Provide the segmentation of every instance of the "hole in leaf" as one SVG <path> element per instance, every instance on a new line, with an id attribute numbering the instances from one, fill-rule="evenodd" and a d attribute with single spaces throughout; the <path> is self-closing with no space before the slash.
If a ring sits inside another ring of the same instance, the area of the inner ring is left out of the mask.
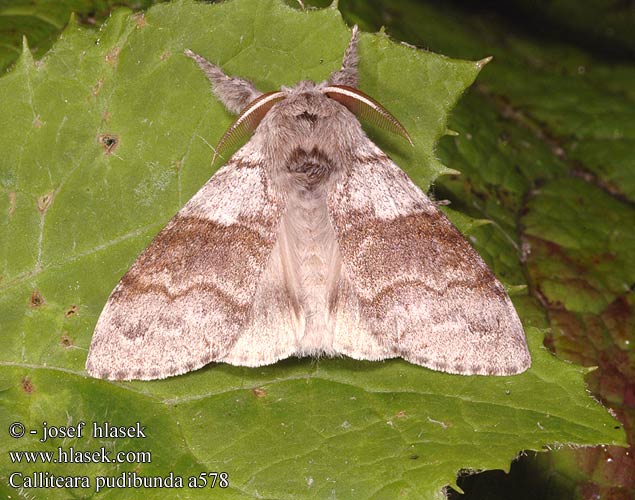
<path id="1" fill-rule="evenodd" d="M 47 193 L 39 198 L 37 204 L 38 210 L 43 214 L 46 212 L 52 203 L 54 197 L 54 193 L 52 191 L 48 193 Z"/>
<path id="2" fill-rule="evenodd" d="M 64 332 L 60 338 L 60 343 L 63 347 L 68 348 L 73 347 L 74 343 L 73 339 L 69 336 L 67 332 Z"/>
<path id="3" fill-rule="evenodd" d="M 30 377 L 26 376 L 24 377 L 23 377 L 20 384 L 23 391 L 28 394 L 33 393 L 35 389 L 33 384 L 31 381 Z"/>
<path id="4" fill-rule="evenodd" d="M 30 299 L 30 307 L 35 308 L 41 307 L 45 303 L 45 299 L 37 289 L 35 289 L 32 293 Z"/>
<path id="5" fill-rule="evenodd" d="M 144 13 L 140 12 L 138 13 L 137 13 L 132 16 L 137 28 L 142 28 L 146 26 L 146 22 L 145 18 Z"/>
<path id="6" fill-rule="evenodd" d="M 74 304 L 73 304 L 64 312 L 65 317 L 69 318 L 77 314 L 78 310 L 78 306 Z"/>
<path id="7" fill-rule="evenodd" d="M 102 146 L 106 155 L 112 154 L 119 144 L 119 139 L 117 135 L 111 134 L 102 134 L 97 137 L 99 142 Z"/>
<path id="8" fill-rule="evenodd" d="M 255 396 L 259 398 L 266 397 L 267 395 L 267 391 L 261 388 L 255 388 L 251 390 Z"/>
<path id="9" fill-rule="evenodd" d="M 16 191 L 12 191 L 8 193 L 9 200 L 8 215 L 10 217 L 12 216 L 15 210 L 16 200 Z"/>
<path id="10" fill-rule="evenodd" d="M 114 47 L 113 49 L 108 52 L 105 58 L 105 59 L 107 63 L 112 65 L 116 65 L 121 49 L 120 47 Z"/>
<path id="11" fill-rule="evenodd" d="M 92 95 L 96 97 L 99 93 L 103 85 L 103 79 L 100 78 L 97 82 L 93 87 L 91 91 Z"/>

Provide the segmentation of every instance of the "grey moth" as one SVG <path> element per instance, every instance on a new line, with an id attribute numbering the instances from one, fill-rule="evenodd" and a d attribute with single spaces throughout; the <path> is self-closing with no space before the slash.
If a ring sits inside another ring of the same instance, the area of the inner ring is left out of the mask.
<path id="1" fill-rule="evenodd" d="M 436 206 L 362 130 L 358 117 L 375 121 L 410 140 L 404 128 L 386 109 L 358 89 L 357 30 L 355 26 L 340 69 L 323 82 L 301 81 L 295 86 L 264 94 L 246 79 L 226 76 L 219 67 L 186 50 L 210 80 L 215 96 L 238 118 L 219 142 L 219 150 L 248 134 L 252 136 L 165 226 L 114 288 L 98 320 L 85 367 L 95 377 L 118 380 L 165 378 L 198 369 L 211 362 L 258 367 L 292 356 L 347 356 L 360 360 L 380 360 L 399 357 L 418 365 L 455 374 L 511 375 L 527 370 L 531 362 L 521 323 L 504 288 L 478 254 Z"/>

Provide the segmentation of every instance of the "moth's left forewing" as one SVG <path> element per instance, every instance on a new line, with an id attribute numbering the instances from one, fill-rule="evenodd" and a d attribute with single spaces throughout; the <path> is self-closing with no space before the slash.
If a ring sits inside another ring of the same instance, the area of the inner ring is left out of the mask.
<path id="1" fill-rule="evenodd" d="M 276 231 L 284 203 L 272 187 L 262 157 L 250 141 L 194 195 L 140 255 L 112 292 L 97 322 L 86 365 L 89 373 L 95 377 L 122 380 L 163 378 L 199 368 L 211 361 L 221 361 L 231 354 L 240 337 L 253 330 L 270 334 L 269 342 L 264 343 L 256 359 L 240 359 L 245 364 L 277 359 L 278 351 L 284 351 L 292 318 L 285 297 L 269 293 L 271 257 L 276 243 Z M 261 308 L 262 300 L 267 300 L 270 310 L 277 320 L 276 329 L 272 328 L 264 315 L 254 317 L 253 310 Z"/>
<path id="2" fill-rule="evenodd" d="M 451 373 L 507 375 L 522 372 L 530 366 L 530 358 L 520 320 L 505 290 L 478 254 L 424 193 L 375 145 L 367 138 L 356 151 L 353 162 L 328 198 L 327 202 L 343 262 L 342 277 L 347 281 L 339 292 L 356 297 L 339 297 L 339 303 L 359 303 L 358 329 L 370 331 L 384 350 L 414 363 Z M 351 317 L 342 311 L 339 317 Z"/>

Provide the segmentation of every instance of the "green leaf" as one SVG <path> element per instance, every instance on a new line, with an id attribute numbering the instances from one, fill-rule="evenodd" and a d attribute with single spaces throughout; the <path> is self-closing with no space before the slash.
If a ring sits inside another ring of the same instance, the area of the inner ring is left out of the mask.
<path id="1" fill-rule="evenodd" d="M 277 1 L 234 0 L 212 6 L 186 1 L 154 6 L 143 15 L 117 10 L 98 33 L 70 24 L 47 57 L 36 63 L 25 49 L 15 69 L 0 80 L 0 102 L 11 102 L 0 120 L 0 229 L 1 233 L 0 304 L 0 415 L 3 425 L 17 421 L 37 431 L 45 420 L 50 425 L 102 422 L 128 426 L 139 420 L 146 428 L 147 438 L 111 440 L 92 438 L 39 441 L 40 434 L 15 440 L 0 432 L 0 452 L 5 458 L 8 450 L 57 450 L 58 446 L 87 450 L 151 450 L 152 463 L 110 464 L 0 465 L 3 493 L 17 495 L 6 483 L 11 472 L 49 471 L 57 475 L 87 475 L 92 488 L 47 491 L 47 498 L 92 495 L 97 476 L 116 476 L 132 471 L 143 476 L 175 474 L 185 478 L 209 471 L 228 472 L 231 488 L 212 492 L 224 498 L 297 498 L 301 496 L 349 498 L 439 498 L 461 469 L 505 468 L 518 451 L 562 444 L 624 443 L 623 432 L 606 410 L 586 394 L 583 375 L 588 370 L 556 360 L 543 346 L 534 304 L 525 295 L 514 298 L 525 325 L 534 363 L 529 372 L 513 377 L 462 377 L 435 372 L 397 360 L 377 363 L 338 359 L 290 359 L 268 367 L 249 369 L 217 364 L 183 376 L 155 382 L 114 383 L 88 378 L 83 366 L 97 316 L 117 281 L 160 228 L 212 174 L 210 144 L 216 142 L 232 119 L 211 96 L 206 78 L 181 52 L 188 47 L 217 63 L 227 72 L 252 79 L 263 92 L 307 78 L 321 80 L 338 67 L 350 34 L 336 9 L 300 12 Z M 454 60 L 394 43 L 385 34 L 361 36 L 361 88 L 388 108 L 408 128 L 416 146 L 372 129 L 372 138 L 424 189 L 446 168 L 436 158 L 434 145 L 446 130 L 447 115 L 462 92 L 476 77 L 481 66 L 473 62 Z M 483 242 L 492 224 L 480 225 L 458 215 L 458 222 L 475 240 Z M 186 487 L 174 493 L 185 498 L 206 497 L 210 491 Z M 518 273 L 503 274 L 506 264 L 493 266 L 510 286 L 522 284 Z M 115 487 L 106 493 L 115 498 L 129 498 L 130 490 Z M 147 498 L 164 498 L 170 490 L 145 489 Z M 484 257 L 497 261 L 495 238 L 492 245 Z"/>
<path id="2" fill-rule="evenodd" d="M 126 5 L 132 8 L 137 9 L 149 6 L 153 0 L 0 0 L 0 71 L 9 66 L 18 58 L 22 44 L 22 35 L 27 36 L 35 56 L 42 56 L 53 44 L 68 21 L 71 13 L 76 14 L 78 21 L 87 26 L 92 26 L 103 20 L 114 5 Z"/>

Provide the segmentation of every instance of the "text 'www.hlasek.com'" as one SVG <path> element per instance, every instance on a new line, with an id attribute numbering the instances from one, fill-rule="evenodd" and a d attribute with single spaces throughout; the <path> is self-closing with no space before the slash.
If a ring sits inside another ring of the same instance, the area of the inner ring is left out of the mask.
<path id="1" fill-rule="evenodd" d="M 115 425 L 108 422 L 87 422 L 81 421 L 74 425 L 54 425 L 44 422 L 31 428 L 20 422 L 11 423 L 8 430 L 10 436 L 17 440 L 34 436 L 26 445 L 24 449 L 12 449 L 7 452 L 11 469 L 7 475 L 9 486 L 23 493 L 33 490 L 50 488 L 91 489 L 96 492 L 112 488 L 118 489 L 129 488 L 133 489 L 152 488 L 181 489 L 229 488 L 229 474 L 222 471 L 194 471 L 190 474 L 178 474 L 173 471 L 157 471 L 152 464 L 152 454 L 151 450 L 135 449 L 121 450 L 117 444 L 124 442 L 134 448 L 143 443 L 148 431 L 139 421 L 129 425 Z M 91 464 L 108 464 L 97 469 L 91 467 L 92 474 L 83 474 L 82 468 Z M 122 470 L 126 464 L 134 464 L 133 470 Z M 89 449 L 82 446 L 81 440 L 93 446 Z"/>

